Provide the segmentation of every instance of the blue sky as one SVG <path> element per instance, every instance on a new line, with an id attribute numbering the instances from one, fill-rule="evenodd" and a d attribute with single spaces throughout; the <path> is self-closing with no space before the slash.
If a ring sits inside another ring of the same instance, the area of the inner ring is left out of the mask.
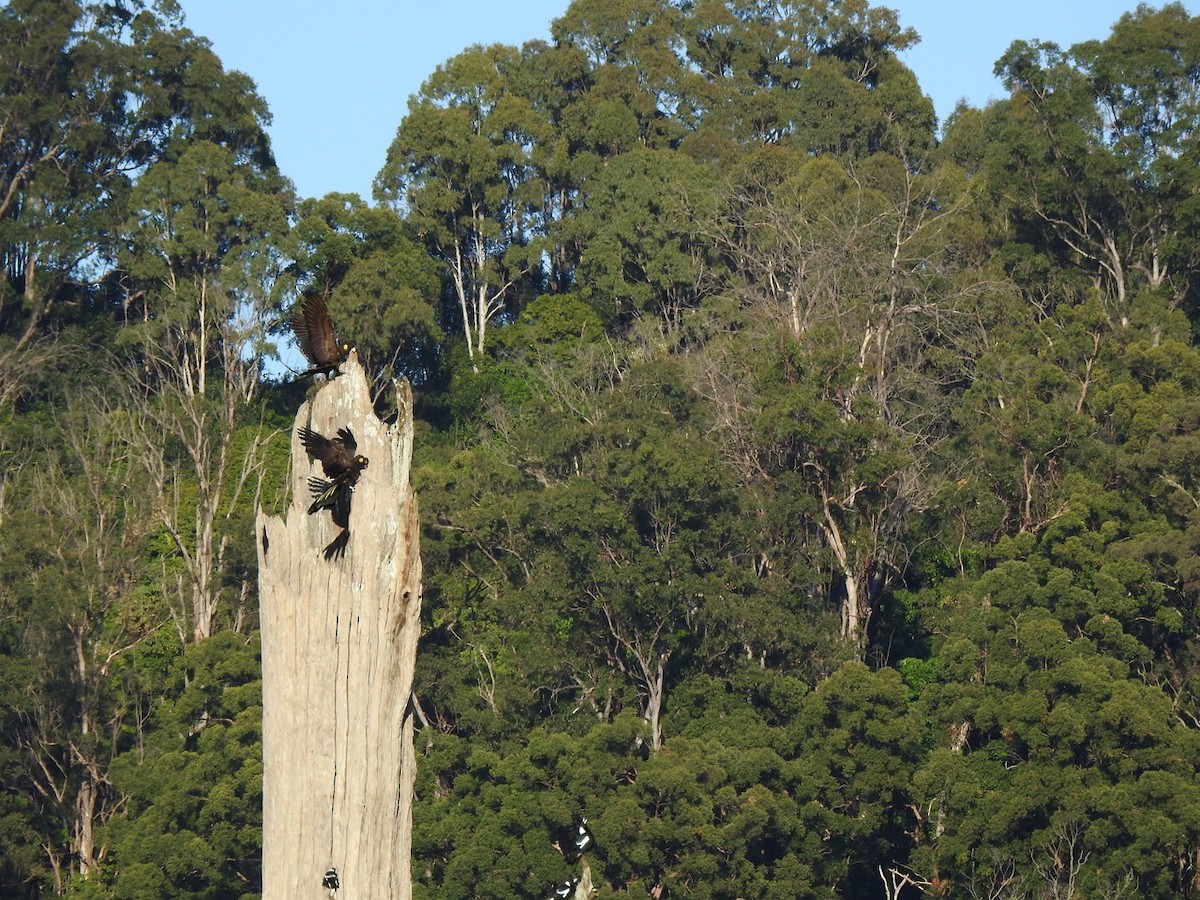
<path id="1" fill-rule="evenodd" d="M 550 22 L 565 11 L 569 0 L 520 0 L 516 3 L 476 0 L 348 0 L 333 5 L 327 0 L 180 0 L 190 29 L 209 38 L 227 68 L 236 68 L 253 77 L 275 118 L 270 130 L 277 161 L 302 196 L 321 196 L 332 191 L 357 193 L 366 199 L 409 100 L 436 66 L 472 44 L 499 43 L 519 45 L 528 40 L 548 38 Z M 903 55 L 943 120 L 961 97 L 979 107 L 1003 92 L 991 73 L 995 61 L 1015 39 L 1051 40 L 1065 47 L 1086 39 L 1104 38 L 1122 13 L 1136 8 L 1136 0 L 895 0 L 884 4 L 898 11 L 902 26 L 915 28 L 923 40 Z M 1194 16 L 1200 9 L 1200 0 L 1188 0 L 1184 5 Z"/>

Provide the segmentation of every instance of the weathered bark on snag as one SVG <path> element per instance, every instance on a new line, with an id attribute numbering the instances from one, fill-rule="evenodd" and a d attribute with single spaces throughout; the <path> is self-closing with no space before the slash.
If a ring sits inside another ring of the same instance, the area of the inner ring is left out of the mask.
<path id="1" fill-rule="evenodd" d="M 355 354 L 336 378 L 301 407 L 292 433 L 293 499 L 285 519 L 257 515 L 263 682 L 263 896 L 266 900 L 332 896 L 321 884 L 327 868 L 336 868 L 340 884 L 336 900 L 410 898 L 411 812 L 415 763 L 410 698 L 418 639 L 421 579 L 417 506 L 409 481 L 413 434 L 411 390 L 406 382 L 397 385 L 398 422 L 388 427 L 373 414 L 368 385 Z M 326 509 L 309 516 L 308 476 L 323 477 L 319 461 L 311 464 L 296 433 L 303 424 L 328 437 L 348 425 L 369 463 L 353 493 L 349 542 L 343 559 L 326 561 L 322 551 L 339 532 Z"/>

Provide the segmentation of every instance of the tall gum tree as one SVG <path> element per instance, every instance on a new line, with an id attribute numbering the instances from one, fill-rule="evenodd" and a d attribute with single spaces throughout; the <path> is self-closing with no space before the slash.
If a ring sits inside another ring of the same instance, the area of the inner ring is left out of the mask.
<path id="1" fill-rule="evenodd" d="M 129 438 L 154 478 L 158 494 L 157 513 L 185 566 L 187 587 L 181 590 L 178 624 L 181 634 L 198 641 L 212 634 L 222 594 L 220 584 L 228 540 L 219 533 L 220 518 L 229 516 L 240 493 L 257 489 L 266 434 L 256 435 L 251 450 L 236 461 L 232 451 L 248 407 L 258 392 L 260 373 L 255 351 L 265 332 L 272 291 L 282 266 L 274 248 L 287 230 L 286 199 L 277 176 L 239 163 L 233 150 L 202 140 L 189 141 L 177 159 L 158 163 L 143 176 L 132 196 L 134 210 L 122 259 L 127 284 L 126 307 L 131 318 L 120 337 L 136 362 L 125 367 L 134 415 Z M 169 452 L 162 435 L 169 435 L 184 451 L 176 458 Z M 189 497 L 180 478 L 184 471 L 196 494 Z"/>
<path id="2" fill-rule="evenodd" d="M 658 323 L 671 340 L 678 340 L 687 313 L 698 305 L 700 291 L 712 261 L 707 244 L 696 238 L 691 217 L 710 218 L 716 201 L 711 188 L 711 170 L 668 150 L 636 149 L 613 158 L 591 182 L 585 209 L 576 215 L 569 229 L 584 249 L 579 263 L 580 293 L 616 331 L 623 331 L 642 317 Z"/>
<path id="3" fill-rule="evenodd" d="M 873 607 L 905 567 L 905 534 L 930 498 L 934 449 L 946 433 L 952 404 L 944 386 L 962 381 L 961 363 L 974 339 L 971 326 L 982 279 L 969 265 L 980 233 L 973 221 L 969 189 L 956 166 L 914 173 L 893 156 L 880 154 L 846 166 L 827 156 L 804 163 L 797 171 L 768 150 L 759 156 L 783 177 L 764 183 L 761 172 L 747 166 L 748 177 L 735 182 L 712 233 L 741 276 L 734 289 L 752 326 L 764 337 L 757 353 L 734 359 L 723 352 L 724 341 L 714 341 L 696 370 L 719 410 L 719 434 L 742 478 L 771 495 L 789 489 L 795 475 L 813 502 L 811 539 L 806 543 L 818 566 L 831 568 L 829 598 L 840 611 L 842 637 L 863 651 Z M 793 568 L 785 560 L 799 549 L 778 547 L 778 572 Z M 721 374 L 713 366 L 730 366 L 742 375 Z"/>
<path id="4" fill-rule="evenodd" d="M 4 700 L 5 713 L 11 729 L 6 739 L 22 762 L 21 770 L 7 775 L 9 787 L 35 810 L 33 829 L 48 866 L 54 891 L 61 894 L 74 877 L 92 878 L 104 869 L 108 850 L 102 826 L 120 810 L 123 800 L 108 778 L 108 769 L 130 725 L 133 713 L 120 672 L 125 659 L 158 625 L 140 613 L 133 595 L 141 562 L 138 554 L 147 533 L 149 489 L 139 463 L 113 423 L 121 414 L 87 398 L 72 401 L 55 417 L 48 444 L 37 449 L 38 465 L 18 472 L 17 522 L 6 527 L 3 560 L 7 595 L 19 601 L 12 614 L 23 619 L 20 655 L 5 656 L 6 663 L 28 667 L 21 690 Z"/>
<path id="5" fill-rule="evenodd" d="M 161 493 L 179 551 L 187 560 L 190 599 L 180 629 L 199 638 L 211 633 L 215 600 L 213 571 L 219 551 L 212 520 L 221 500 L 225 458 L 209 444 L 216 435 L 232 436 L 231 413 L 256 390 L 257 366 L 247 362 L 249 344 L 263 306 L 264 271 L 274 260 L 264 241 L 251 254 L 246 241 L 287 226 L 265 131 L 266 109 L 247 76 L 225 71 L 207 41 L 186 30 L 174 3 L 83 4 L 57 0 L 9 4 L 0 11 L 0 45 L 6 62 L 0 106 L 0 165 L 6 175 L 0 190 L 0 248 L 4 277 L 0 287 L 0 404 L 22 391 L 60 326 L 110 312 L 124 319 L 121 348 L 130 363 L 124 374 L 140 411 L 159 418 L 130 437 L 152 457 L 161 456 L 164 431 L 183 441 L 204 496 L 194 522 L 183 526 L 170 473 L 164 475 Z M 216 425 L 212 407 L 223 405 L 223 421 Z M 216 371 L 227 384 L 211 385 Z"/>
<path id="6" fill-rule="evenodd" d="M 1020 239 L 1035 240 L 1038 232 L 1048 238 L 1058 257 L 1088 273 L 1106 300 L 1114 327 L 1129 326 L 1132 306 L 1141 288 L 1164 289 L 1177 307 L 1195 290 L 1191 273 L 1199 254 L 1186 198 L 1195 180 L 1195 136 L 1200 125 L 1200 17 L 1189 16 L 1182 5 L 1174 2 L 1156 10 L 1144 5 L 1121 17 L 1106 40 L 1083 42 L 1065 51 L 1051 42 L 1014 42 L 995 67 L 1011 97 L 993 107 L 989 173 L 995 191 L 1008 197 Z"/>
<path id="7" fill-rule="evenodd" d="M 0 11 L 0 55 L 6 60 L 0 80 L 0 203 L 0 263 L 0 402 L 10 398 L 30 374 L 31 350 L 53 316 L 66 305 L 79 300 L 87 285 L 86 261 L 106 256 L 120 198 L 128 191 L 130 178 L 147 160 L 153 147 L 130 107 L 134 93 L 125 19 L 113 9 L 86 11 L 80 4 L 65 2 L 7 3 Z"/>
<path id="8" fill-rule="evenodd" d="M 517 312 L 523 283 L 540 264 L 537 252 L 531 252 L 534 222 L 541 205 L 540 189 L 529 188 L 535 174 L 529 149 L 540 138 L 543 124 L 528 101 L 510 88 L 509 72 L 520 64 L 520 51 L 503 45 L 475 46 L 440 66 L 418 93 L 388 150 L 386 162 L 375 181 L 376 199 L 393 204 L 427 241 L 434 255 L 441 261 L 458 310 L 456 317 L 473 367 L 478 370 L 490 325 L 500 316 Z"/>
<path id="9" fill-rule="evenodd" d="M 700 0 L 682 21 L 688 69 L 697 76 L 689 80 L 689 104 L 697 131 L 687 140 L 694 153 L 736 157 L 736 147 L 791 143 L 810 152 L 860 156 L 895 146 L 895 130 L 907 131 L 909 141 L 926 148 L 932 144 L 933 107 L 895 54 L 916 43 L 916 33 L 899 27 L 895 12 L 884 7 L 873 8 L 857 0 L 768 5 L 740 0 Z"/>
<path id="10" fill-rule="evenodd" d="M 444 335 L 436 319 L 436 302 L 441 284 L 439 267 L 394 210 L 383 206 L 369 207 L 356 195 L 330 194 L 322 198 L 304 200 L 299 204 L 298 220 L 290 235 L 293 261 L 289 268 L 296 279 L 298 294 L 323 296 L 341 333 L 355 335 L 355 345 L 361 362 L 370 374 L 377 399 L 385 401 L 393 380 L 403 374 L 419 385 L 433 376 Z"/>
<path id="11" fill-rule="evenodd" d="M 183 27 L 180 9 L 172 2 L 80 3 L 73 0 L 25 1 L 0 8 L 0 53 L 6 61 L 0 84 L 0 235 L 0 402 L 12 395 L 29 375 L 29 363 L 58 324 L 114 300 L 109 286 L 124 209 L 133 184 L 149 165 L 165 156 L 172 142 L 186 136 L 201 137 L 238 149 L 243 161 L 254 155 L 259 165 L 271 165 L 262 121 L 267 112 L 247 76 L 224 71 L 208 43 Z"/>

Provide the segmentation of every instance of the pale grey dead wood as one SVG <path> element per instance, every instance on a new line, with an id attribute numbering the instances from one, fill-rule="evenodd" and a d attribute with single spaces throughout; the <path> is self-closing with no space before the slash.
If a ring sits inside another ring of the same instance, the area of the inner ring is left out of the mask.
<path id="1" fill-rule="evenodd" d="M 409 483 L 413 436 L 411 389 L 406 382 L 397 384 L 398 422 L 390 427 L 374 416 L 367 380 L 354 354 L 337 377 L 301 407 L 292 434 L 292 503 L 284 518 L 257 516 L 263 679 L 263 898 L 410 899 L 411 810 L 415 763 L 410 698 L 419 632 L 421 577 L 417 504 Z M 340 427 L 350 427 L 369 463 L 354 492 L 348 546 L 344 558 L 326 562 L 321 551 L 339 533 L 327 510 L 308 516 L 308 476 L 322 477 L 319 461 L 311 464 L 295 432 L 302 424 L 332 438 Z M 333 895 L 321 883 L 329 867 L 337 869 L 341 887 Z"/>
<path id="2" fill-rule="evenodd" d="M 585 859 L 582 863 L 580 880 L 576 887 L 572 900 L 589 900 L 595 890 L 593 886 L 590 867 Z"/>

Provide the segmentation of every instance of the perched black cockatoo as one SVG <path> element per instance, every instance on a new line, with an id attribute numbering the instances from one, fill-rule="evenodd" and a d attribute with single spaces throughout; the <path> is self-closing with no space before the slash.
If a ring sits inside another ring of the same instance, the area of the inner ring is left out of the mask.
<path id="1" fill-rule="evenodd" d="M 323 373 L 327 378 L 340 373 L 338 366 L 348 358 L 352 345 L 337 341 L 325 299 L 321 296 L 313 294 L 306 297 L 296 305 L 288 319 L 302 352 L 312 366 L 299 377 Z"/>
<path id="2" fill-rule="evenodd" d="M 573 876 L 554 889 L 553 896 L 554 900 L 565 900 L 571 896 L 580 880 L 579 876 Z"/>

